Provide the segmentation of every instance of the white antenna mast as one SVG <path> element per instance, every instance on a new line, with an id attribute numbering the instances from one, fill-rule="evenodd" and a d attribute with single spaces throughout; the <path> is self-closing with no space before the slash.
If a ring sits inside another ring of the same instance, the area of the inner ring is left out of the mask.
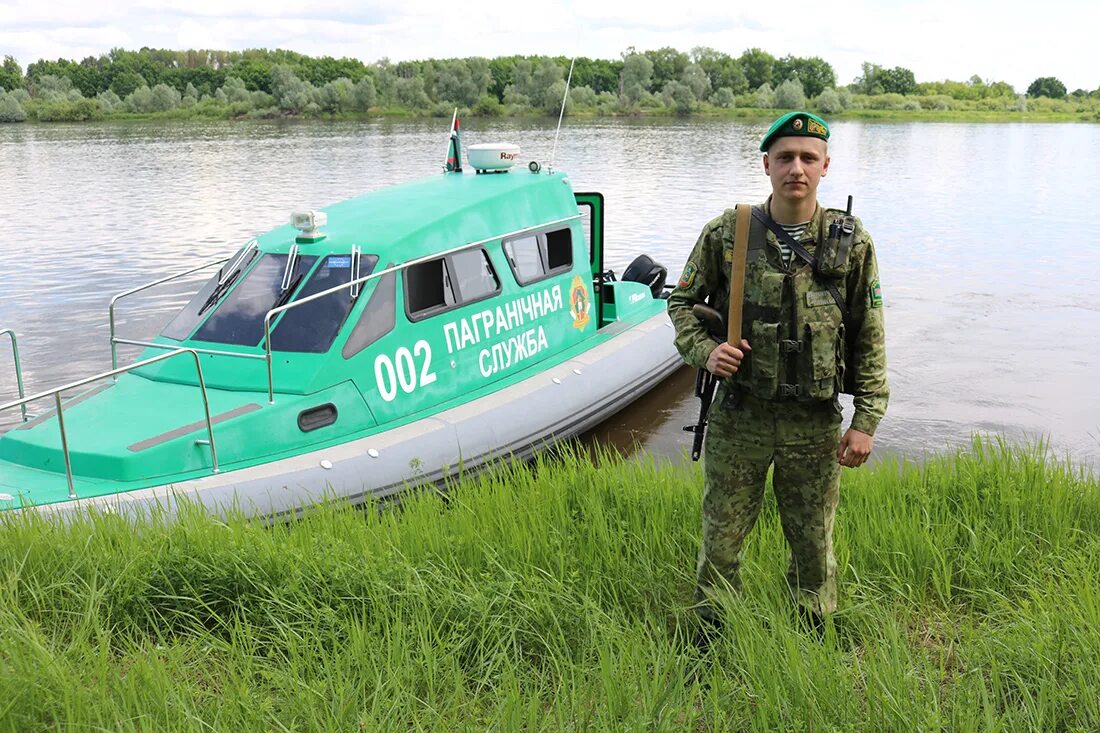
<path id="1" fill-rule="evenodd" d="M 556 132 L 548 171 L 552 173 L 556 154 L 556 150 L 566 103 L 571 82 L 571 79 L 575 63 L 575 56 L 571 62 L 565 90 L 559 114 L 559 118 Z"/>

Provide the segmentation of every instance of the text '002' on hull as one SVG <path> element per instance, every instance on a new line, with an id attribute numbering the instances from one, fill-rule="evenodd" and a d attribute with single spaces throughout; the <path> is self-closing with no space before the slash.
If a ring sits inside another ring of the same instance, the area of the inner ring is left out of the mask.
<path id="1" fill-rule="evenodd" d="M 665 270 L 641 254 L 620 280 L 604 269 L 604 200 L 599 193 L 575 193 L 567 176 L 532 165 L 513 169 L 519 153 L 513 145 L 473 145 L 465 171 L 455 124 L 445 174 L 389 187 L 320 210 L 295 213 L 290 223 L 255 238 L 230 256 L 135 288 L 112 298 L 110 312 L 112 354 L 121 343 L 145 348 L 136 361 L 55 389 L 24 398 L 15 333 L 6 328 L 14 349 L 21 398 L 0 407 L 21 412 L 23 421 L 0 437 L 0 509 L 67 514 L 85 509 L 174 515 L 183 504 L 197 504 L 213 512 L 275 517 L 331 497 L 361 501 L 512 458 L 520 458 L 594 426 L 652 388 L 681 365 L 665 308 Z M 117 335 L 115 306 L 125 298 L 205 268 L 214 273 L 157 337 L 142 341 Z"/>

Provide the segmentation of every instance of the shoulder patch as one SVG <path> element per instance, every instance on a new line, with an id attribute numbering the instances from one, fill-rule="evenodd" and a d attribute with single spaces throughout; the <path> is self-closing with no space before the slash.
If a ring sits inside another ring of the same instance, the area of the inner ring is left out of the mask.
<path id="1" fill-rule="evenodd" d="M 869 308 L 878 308 L 882 307 L 882 297 L 880 281 L 876 278 L 869 287 Z"/>
<path id="2" fill-rule="evenodd" d="M 698 269 L 697 265 L 693 262 L 689 261 L 686 265 L 677 286 L 681 288 L 689 288 L 694 282 Z"/>

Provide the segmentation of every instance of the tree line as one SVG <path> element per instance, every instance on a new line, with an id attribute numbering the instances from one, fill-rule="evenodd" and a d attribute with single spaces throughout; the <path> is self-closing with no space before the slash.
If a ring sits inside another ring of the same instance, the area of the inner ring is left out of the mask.
<path id="1" fill-rule="evenodd" d="M 475 115 L 559 113 L 571 59 L 561 56 L 510 56 L 365 63 L 356 59 L 308 56 L 285 50 L 168 50 L 144 48 L 138 51 L 119 49 L 80 60 L 39 60 L 23 70 L 14 57 L 6 56 L 0 66 L 0 121 L 89 119 L 127 114 L 226 117 L 329 116 L 377 113 L 448 115 L 455 106 Z M 718 108 L 786 109 L 812 107 L 830 115 L 849 109 L 1026 110 L 1099 109 L 1087 100 L 1100 100 L 1100 90 L 1068 92 L 1056 77 L 1039 77 L 1023 95 L 1003 81 L 985 81 L 976 75 L 965 81 L 918 82 L 910 69 L 864 63 L 860 75 L 848 85 L 838 85 L 834 68 L 821 57 L 776 56 L 754 47 L 736 56 L 704 46 L 686 53 L 669 47 L 639 52 L 631 46 L 617 59 L 576 58 L 567 110 L 603 114 L 689 114 Z"/>

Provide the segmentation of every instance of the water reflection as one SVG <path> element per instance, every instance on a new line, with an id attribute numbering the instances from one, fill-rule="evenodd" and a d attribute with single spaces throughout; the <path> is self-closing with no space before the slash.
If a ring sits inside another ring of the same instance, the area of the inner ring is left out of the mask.
<path id="1" fill-rule="evenodd" d="M 1100 139 L 1096 124 L 880 124 L 837 122 L 830 147 L 833 160 L 821 199 L 839 206 L 849 193 L 877 244 L 886 304 L 892 401 L 878 438 L 880 448 L 913 455 L 967 442 L 972 431 L 1004 432 L 1014 437 L 1050 435 L 1053 448 L 1100 467 L 1100 388 L 1093 379 L 1100 354 L 1100 245 L 1088 215 L 1100 191 L 1097 176 L 1081 176 L 1078 161 L 1098 158 Z M 294 209 L 321 207 L 371 189 L 436 173 L 446 152 L 447 121 L 385 121 L 358 123 L 137 123 L 64 126 L 0 125 L 0 208 L 6 212 L 0 324 L 18 330 L 28 388 L 37 391 L 108 367 L 110 358 L 106 312 L 111 294 L 212 257 L 229 255 L 252 235 L 284 223 Z M 639 251 L 651 254 L 677 275 L 703 223 L 739 201 L 760 200 L 769 192 L 756 147 L 765 124 L 733 121 L 567 120 L 558 148 L 556 168 L 569 171 L 575 190 L 602 190 L 607 202 L 608 265 L 620 272 Z M 637 436 L 645 452 L 681 456 L 690 439 L 680 428 L 695 419 L 689 371 L 600 429 L 609 441 L 628 447 Z M 159 330 L 208 274 L 199 273 L 174 287 L 135 297 L 120 311 L 119 332 L 140 339 Z M 466 144 L 504 138 L 545 164 L 552 146 L 554 120 L 470 120 L 464 132 Z M 10 355 L 0 354 L 0 400 L 16 393 Z M 0 425 L 11 425 L 18 413 L 0 414 Z"/>

